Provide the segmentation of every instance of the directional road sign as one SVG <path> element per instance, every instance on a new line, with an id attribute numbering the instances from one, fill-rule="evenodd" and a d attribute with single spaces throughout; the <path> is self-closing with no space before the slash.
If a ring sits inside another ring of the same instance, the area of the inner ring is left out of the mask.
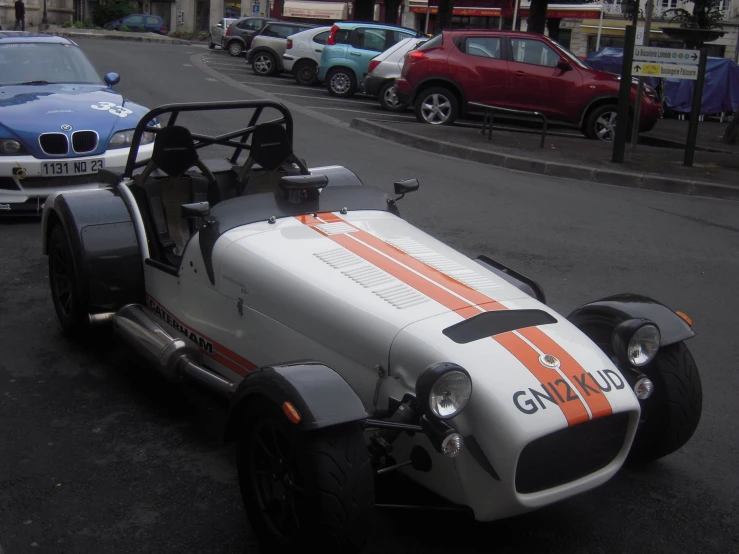
<path id="1" fill-rule="evenodd" d="M 644 46 L 635 46 L 633 61 L 642 61 L 658 63 L 664 63 L 668 62 L 673 63 L 698 65 L 700 56 L 697 50 L 663 48 Z"/>
<path id="2" fill-rule="evenodd" d="M 641 61 L 636 61 L 632 63 L 632 75 L 636 77 L 654 77 L 663 78 L 682 79 L 697 80 L 698 76 L 698 66 L 681 65 L 669 63 L 665 64 L 646 63 Z"/>

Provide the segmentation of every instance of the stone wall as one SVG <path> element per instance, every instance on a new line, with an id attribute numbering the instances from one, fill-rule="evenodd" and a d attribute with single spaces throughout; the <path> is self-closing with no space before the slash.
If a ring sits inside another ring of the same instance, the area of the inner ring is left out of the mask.
<path id="1" fill-rule="evenodd" d="M 73 7 L 73 0 L 47 0 L 47 15 L 50 23 L 60 23 L 71 18 L 74 12 Z M 26 11 L 26 30 L 37 30 L 38 26 L 41 22 L 43 14 L 43 0 L 24 0 Z M 14 1 L 8 0 L 0 0 L 0 24 L 4 30 L 12 30 L 15 22 L 15 14 Z"/>

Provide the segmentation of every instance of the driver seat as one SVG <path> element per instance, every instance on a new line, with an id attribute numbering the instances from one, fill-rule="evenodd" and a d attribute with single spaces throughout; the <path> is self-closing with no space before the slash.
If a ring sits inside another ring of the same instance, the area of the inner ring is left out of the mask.
<path id="1" fill-rule="evenodd" d="M 179 265 L 185 247 L 190 238 L 202 224 L 199 218 L 193 221 L 182 217 L 181 205 L 209 200 L 209 191 L 217 191 L 216 180 L 212 173 L 199 158 L 192 135 L 187 128 L 179 126 L 166 126 L 156 133 L 152 156 L 142 172 L 136 176 L 135 188 L 139 189 L 135 195 L 140 208 L 149 214 L 144 218 L 147 222 L 147 233 L 155 237 L 156 248 L 152 249 L 155 258 L 159 261 L 175 267 Z M 165 174 L 164 178 L 153 176 L 157 169 Z M 188 172 L 196 166 L 201 172 Z"/>

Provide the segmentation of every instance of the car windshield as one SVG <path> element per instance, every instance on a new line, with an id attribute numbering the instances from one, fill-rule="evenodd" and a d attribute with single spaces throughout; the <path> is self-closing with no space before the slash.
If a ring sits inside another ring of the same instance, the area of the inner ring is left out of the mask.
<path id="1" fill-rule="evenodd" d="M 555 41 L 550 39 L 556 46 L 560 49 L 577 65 L 582 68 L 587 69 L 592 69 L 586 63 L 576 56 L 566 48 L 562 46 L 562 45 Z"/>
<path id="2" fill-rule="evenodd" d="M 11 43 L 9 44 L 0 44 L 0 86 L 28 84 L 52 84 L 56 83 L 75 84 L 103 84 L 102 80 L 82 51 L 77 47 L 70 44 L 48 43 Z"/>

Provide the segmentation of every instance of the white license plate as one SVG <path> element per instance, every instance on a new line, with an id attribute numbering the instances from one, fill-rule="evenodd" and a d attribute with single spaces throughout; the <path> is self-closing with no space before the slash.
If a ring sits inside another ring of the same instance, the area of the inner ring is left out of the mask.
<path id="1" fill-rule="evenodd" d="M 104 159 L 90 159 L 92 160 L 71 161 L 49 162 L 41 163 L 40 170 L 41 176 L 56 176 L 79 175 L 90 174 L 95 173 L 99 170 L 104 168 Z"/>

